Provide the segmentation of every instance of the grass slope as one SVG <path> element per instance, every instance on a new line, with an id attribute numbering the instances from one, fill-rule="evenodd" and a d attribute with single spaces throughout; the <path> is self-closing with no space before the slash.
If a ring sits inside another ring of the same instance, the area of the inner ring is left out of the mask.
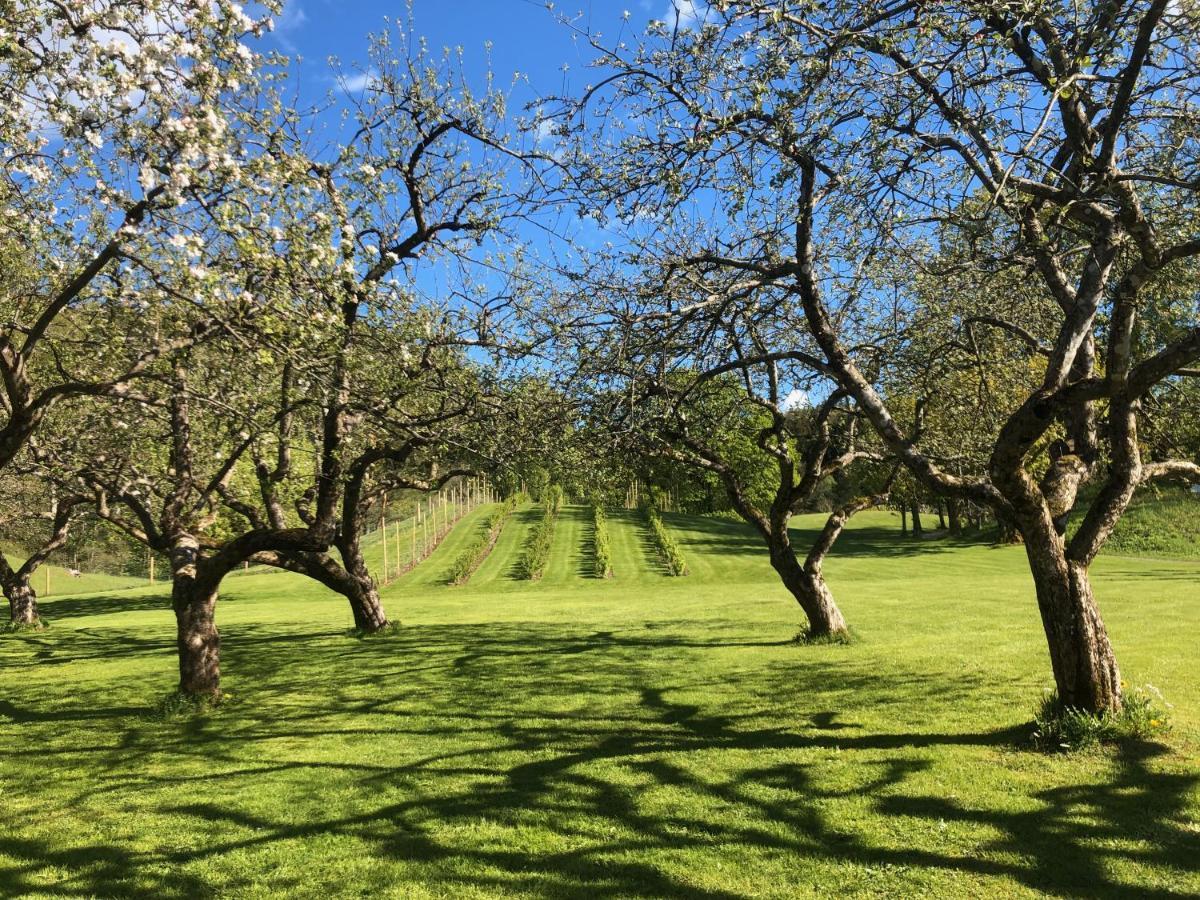
<path id="1" fill-rule="evenodd" d="M 715 898 L 825 896 L 1196 896 L 1200 891 L 1200 689 L 1193 670 L 1200 629 L 1200 564 L 1110 557 L 1095 566 L 1097 589 L 1128 678 L 1157 684 L 1174 705 L 1175 726 L 1164 742 L 1074 757 L 1047 757 L 1014 748 L 1050 675 L 1021 549 L 900 540 L 884 512 L 857 516 L 826 570 L 861 641 L 850 646 L 797 646 L 790 641 L 801 620 L 748 529 L 726 521 L 667 517 L 694 570 L 685 580 L 659 575 L 632 515 L 612 514 L 615 579 L 571 577 L 587 538 L 578 509 L 566 507 L 545 581 L 521 584 L 507 574 L 522 545 L 518 512 L 477 579 L 462 587 L 442 587 L 437 577 L 472 524 L 469 516 L 430 558 L 384 593 L 390 614 L 407 625 L 395 638 L 361 641 L 345 636 L 351 618 L 342 601 L 289 574 L 251 574 L 231 581 L 219 610 L 229 704 L 207 716 L 162 721 L 150 710 L 174 683 L 172 618 L 162 591 L 47 602 L 53 630 L 0 640 L 0 896 L 288 896 Z M 822 517 L 805 517 L 802 532 L 818 528 Z"/>
<path id="2" fill-rule="evenodd" d="M 1170 485 L 1148 487 L 1140 491 L 1120 520 L 1105 549 L 1107 553 L 1132 556 L 1154 556 L 1179 559 L 1200 558 L 1200 498 L 1181 487 Z"/>
<path id="3" fill-rule="evenodd" d="M 31 583 L 39 598 L 46 596 L 47 572 L 49 576 L 50 591 L 48 596 L 53 597 L 57 595 L 75 597 L 87 594 L 136 588 L 147 584 L 144 579 L 87 572 L 82 573 L 78 578 L 71 576 L 66 567 L 54 564 L 39 566 L 31 579 Z M 5 547 L 4 551 L 10 564 L 15 569 L 19 568 L 26 559 L 25 553 L 18 548 Z"/>

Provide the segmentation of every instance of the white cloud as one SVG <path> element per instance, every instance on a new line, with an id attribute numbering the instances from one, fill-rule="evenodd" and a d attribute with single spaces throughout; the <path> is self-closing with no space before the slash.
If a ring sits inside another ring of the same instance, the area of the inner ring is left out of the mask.
<path id="1" fill-rule="evenodd" d="M 662 19 L 669 25 L 673 26 L 678 20 L 678 27 L 682 29 L 688 29 L 704 23 L 707 19 L 709 12 L 709 6 L 702 0 L 671 0 L 670 5 Z"/>
<path id="2" fill-rule="evenodd" d="M 357 93 L 369 88 L 377 86 L 379 82 L 379 74 L 372 69 L 354 74 L 338 76 L 338 83 L 346 93 Z"/>
<path id="3" fill-rule="evenodd" d="M 798 388 L 788 393 L 781 404 L 783 411 L 789 411 L 795 409 L 806 407 L 810 405 L 809 397 L 806 391 Z"/>
<path id="4" fill-rule="evenodd" d="M 295 54 L 298 48 L 293 39 L 293 35 L 308 22 L 308 16 L 302 7 L 297 3 L 286 2 L 283 7 L 279 16 L 274 23 L 273 35 L 281 47 L 289 54 Z"/>

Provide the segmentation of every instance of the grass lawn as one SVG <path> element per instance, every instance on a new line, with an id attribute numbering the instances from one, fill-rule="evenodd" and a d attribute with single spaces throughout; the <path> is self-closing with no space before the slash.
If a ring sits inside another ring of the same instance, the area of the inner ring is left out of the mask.
<path id="1" fill-rule="evenodd" d="M 637 515 L 614 510 L 610 520 L 616 578 L 587 578 L 588 509 L 564 506 L 544 580 L 516 582 L 511 573 L 537 508 L 518 509 L 489 559 L 465 587 L 445 587 L 444 570 L 486 510 L 473 511 L 426 562 L 384 591 L 390 615 L 406 626 L 394 637 L 354 640 L 345 602 L 295 575 L 251 573 L 230 580 L 218 610 L 228 704 L 207 715 L 165 719 L 152 711 L 175 684 L 173 621 L 163 588 L 47 600 L 48 632 L 0 638 L 0 895 L 70 896 L 727 898 L 821 896 L 1199 896 L 1200 890 L 1200 562 L 1106 557 L 1095 566 L 1096 587 L 1128 682 L 1155 684 L 1174 706 L 1171 731 L 1160 742 L 1056 758 L 1021 749 L 1034 705 L 1050 682 L 1049 665 L 1021 548 L 903 540 L 886 512 L 858 516 L 826 567 L 829 579 L 859 640 L 851 646 L 796 646 L 800 617 L 748 530 L 728 521 L 667 516 L 691 566 L 687 578 L 664 577 Z"/>

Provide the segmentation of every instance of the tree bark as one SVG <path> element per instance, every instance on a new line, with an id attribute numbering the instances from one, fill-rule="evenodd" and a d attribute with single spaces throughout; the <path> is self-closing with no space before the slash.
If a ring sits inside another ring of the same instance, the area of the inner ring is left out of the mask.
<path id="1" fill-rule="evenodd" d="M 819 569 L 815 571 L 800 564 L 790 546 L 771 547 L 771 564 L 803 610 L 809 622 L 809 637 L 823 637 L 847 633 L 847 625 Z"/>
<path id="2" fill-rule="evenodd" d="M 368 633 L 378 632 L 387 626 L 389 622 L 381 601 L 376 583 L 369 571 L 356 539 L 339 545 L 339 552 L 342 557 L 346 576 L 344 594 L 347 598 L 351 607 L 356 629 Z"/>
<path id="3" fill-rule="evenodd" d="M 26 579 L 4 583 L 4 592 L 10 604 L 10 622 L 15 626 L 34 628 L 38 628 L 42 625 L 35 591 Z"/>
<path id="4" fill-rule="evenodd" d="M 345 563 L 357 559 L 356 572 L 340 564 L 328 553 L 314 552 L 279 553 L 261 553 L 255 557 L 260 562 L 306 575 L 346 598 L 350 606 L 356 629 L 368 633 L 378 632 L 390 624 L 380 598 L 376 583 L 368 571 L 360 553 L 347 552 L 343 547 L 338 548 Z"/>
<path id="5" fill-rule="evenodd" d="M 901 536 L 908 536 L 908 528 L 907 513 L 908 509 L 907 504 L 902 503 L 900 507 L 901 517 Z"/>
<path id="6" fill-rule="evenodd" d="M 1093 595 L 1087 567 L 1066 557 L 1057 534 L 1025 535 L 1025 547 L 1032 574 L 1060 701 L 1065 706 L 1097 714 L 1121 708 L 1120 672 L 1112 647 Z"/>
<path id="7" fill-rule="evenodd" d="M 355 578 L 356 589 L 347 596 L 357 630 L 368 633 L 373 633 L 383 630 L 389 623 L 376 586 L 373 580 L 368 578 L 365 582 Z"/>
<path id="8" fill-rule="evenodd" d="M 950 534 L 954 536 L 961 536 L 963 532 L 960 514 L 960 509 L 959 500 L 955 497 L 948 497 L 946 502 Z"/>
<path id="9" fill-rule="evenodd" d="M 220 698 L 220 638 L 215 622 L 215 610 L 219 584 L 201 578 L 198 541 L 189 535 L 177 540 L 171 551 L 172 577 L 172 603 L 177 623 L 177 645 L 179 661 L 179 692 L 187 697 L 216 700 Z"/>
<path id="10" fill-rule="evenodd" d="M 1021 535 L 1030 567 L 1060 703 L 1066 707 L 1097 715 L 1120 710 L 1122 704 L 1119 668 L 1091 588 L 1087 567 L 1102 543 L 1102 532 L 1081 547 L 1068 547 L 1058 530 L 1060 506 L 1052 503 L 1021 465 L 1010 465 L 1014 455 L 994 457 L 993 471 L 1012 506 L 1011 516 L 1003 516 Z M 1128 485 L 1136 481 L 1136 477 L 1112 477 L 1113 502 L 1094 512 L 1114 513 L 1126 503 L 1133 490 Z"/>
<path id="11" fill-rule="evenodd" d="M 912 503 L 912 537 L 917 538 L 922 536 L 924 531 L 921 519 L 920 506 L 919 502 Z"/>
<path id="12" fill-rule="evenodd" d="M 1016 524 L 1002 515 L 996 514 L 996 522 L 998 530 L 998 543 L 1003 544 L 1021 544 L 1023 539 L 1022 532 Z"/>

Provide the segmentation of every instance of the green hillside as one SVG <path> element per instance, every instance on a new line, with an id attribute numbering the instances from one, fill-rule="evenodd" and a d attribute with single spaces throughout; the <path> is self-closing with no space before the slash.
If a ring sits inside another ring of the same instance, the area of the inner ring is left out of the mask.
<path id="1" fill-rule="evenodd" d="M 1181 486 L 1148 487 L 1138 493 L 1115 529 L 1105 550 L 1110 553 L 1132 556 L 1155 556 L 1169 558 L 1200 558 L 1200 498 Z"/>
<path id="2" fill-rule="evenodd" d="M 123 576 L 117 576 L 84 571 L 77 577 L 71 575 L 68 568 L 58 564 L 52 557 L 52 563 L 39 567 L 32 579 L 32 584 L 40 597 L 64 595 L 73 597 L 85 594 L 132 589 L 146 584 L 145 580 Z M 11 565 L 16 569 L 25 561 L 25 553 L 17 547 L 6 547 L 4 551 Z"/>

